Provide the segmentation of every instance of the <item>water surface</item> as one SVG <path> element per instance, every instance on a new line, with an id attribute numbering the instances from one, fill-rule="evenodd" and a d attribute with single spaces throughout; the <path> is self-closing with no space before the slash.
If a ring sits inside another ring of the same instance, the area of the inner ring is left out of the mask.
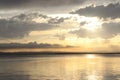
<path id="1" fill-rule="evenodd" d="M 71 55 L 51 56 L 47 56 L 41 57 L 42 56 L 27 57 L 1 57 L 0 60 L 0 80 L 120 80 L 120 55 L 112 57 L 113 55 L 104 56 L 91 54 L 87 54 L 83 55 Z"/>

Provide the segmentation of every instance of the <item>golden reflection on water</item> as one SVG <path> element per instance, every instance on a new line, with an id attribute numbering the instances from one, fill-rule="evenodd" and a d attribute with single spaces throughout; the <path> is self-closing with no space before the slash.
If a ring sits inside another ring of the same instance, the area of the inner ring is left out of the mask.
<path id="1" fill-rule="evenodd" d="M 83 57 L 72 57 L 65 60 L 64 59 L 65 69 L 66 71 L 64 72 L 67 72 L 67 75 L 72 75 L 69 77 L 72 77 L 66 80 L 72 80 L 70 79 L 77 80 L 101 80 L 102 79 L 102 75 L 99 74 L 104 74 L 105 67 L 104 66 L 104 62 L 103 64 L 104 60 L 103 59 L 99 57 L 99 58 L 95 55 L 90 54 L 86 55 Z"/>
<path id="2" fill-rule="evenodd" d="M 10 62 L 5 61 L 0 59 L 0 73 L 4 72 L 9 73 L 29 75 L 29 78 L 31 78 L 26 80 L 120 80 L 120 63 L 119 65 L 120 58 L 118 57 L 103 57 L 96 55 L 90 54 L 86 54 L 88 55 L 72 56 L 63 56 L 45 57 L 39 57 L 23 58 L 11 59 L 7 60 Z M 1 62 L 4 61 L 4 64 Z M 13 61 L 10 61 L 11 60 Z"/>
<path id="3" fill-rule="evenodd" d="M 91 59 L 96 57 L 94 56 L 96 55 L 91 54 L 87 54 L 86 57 Z"/>

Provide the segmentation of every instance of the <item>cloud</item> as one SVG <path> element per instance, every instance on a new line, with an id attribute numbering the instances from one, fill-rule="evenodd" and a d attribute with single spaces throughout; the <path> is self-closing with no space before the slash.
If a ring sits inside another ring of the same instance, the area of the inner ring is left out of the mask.
<path id="1" fill-rule="evenodd" d="M 58 24 L 64 22 L 65 18 L 61 18 L 59 19 L 55 18 L 51 18 L 48 22 L 54 24 Z"/>
<path id="2" fill-rule="evenodd" d="M 85 21 L 81 22 L 80 23 L 81 27 L 82 26 L 88 23 Z"/>
<path id="3" fill-rule="evenodd" d="M 11 8 L 22 7 L 46 7 L 59 6 L 63 6 L 68 5 L 66 6 L 71 5 L 81 4 L 87 0 L 0 0 L 0 7 L 3 8 L 9 8 L 7 9 Z"/>
<path id="4" fill-rule="evenodd" d="M 101 33 L 102 37 L 106 38 L 113 37 L 118 34 L 120 34 L 120 23 L 116 22 L 112 23 L 103 23 L 102 27 L 103 25 Z"/>
<path id="5" fill-rule="evenodd" d="M 37 42 L 31 42 L 27 43 L 1 43 L 0 45 L 0 49 L 10 49 L 23 48 L 61 48 L 65 46 L 63 46 L 58 44 L 54 44 L 42 43 L 38 44 Z M 67 47 L 67 46 L 66 45 L 66 47 Z"/>
<path id="6" fill-rule="evenodd" d="M 33 21 L 32 20 L 37 17 L 45 18 L 49 18 L 47 16 L 40 14 L 41 15 L 31 14 L 26 15 L 28 14 L 22 14 L 18 15 L 8 19 L 0 19 L 0 38 L 24 38 L 22 37 L 28 36 L 31 31 L 39 31 L 43 30 L 41 31 L 51 29 L 57 27 L 53 24 L 47 23 L 41 22 L 43 23 L 37 23 Z"/>
<path id="7" fill-rule="evenodd" d="M 59 40 L 65 40 L 66 36 L 65 38 L 65 35 L 61 34 L 58 34 L 54 36 L 59 38 Z"/>
<path id="8" fill-rule="evenodd" d="M 35 18 L 42 18 L 46 19 L 51 18 L 46 15 L 37 13 L 31 13 L 27 14 L 23 13 L 24 14 L 20 14 L 12 17 L 11 19 L 24 21 L 30 21 Z"/>
<path id="9" fill-rule="evenodd" d="M 111 50 L 115 51 L 116 52 L 120 52 L 120 46 L 118 45 L 110 45 Z"/>
<path id="10" fill-rule="evenodd" d="M 87 38 L 85 37 L 91 38 L 102 37 L 100 36 L 95 32 L 93 32 L 89 30 L 82 28 L 80 28 L 80 29 L 72 31 L 71 31 L 68 33 L 75 34 L 76 34 L 78 38 L 82 37 L 80 38 Z"/>
<path id="11" fill-rule="evenodd" d="M 70 33 L 75 34 L 79 37 L 86 37 L 91 35 L 87 35 L 88 31 L 85 29 L 82 28 L 77 30 L 71 31 L 70 32 Z"/>
<path id="12" fill-rule="evenodd" d="M 10 6 L 10 5 L 12 6 L 16 6 L 24 3 L 24 4 L 29 2 L 30 1 L 32 0 L 0 0 L 1 7 L 2 6 Z"/>
<path id="13" fill-rule="evenodd" d="M 80 9 L 70 13 L 75 14 L 77 14 L 89 17 L 94 17 L 107 18 L 120 18 L 120 4 L 119 3 L 113 4 L 112 3 L 106 6 L 102 5 L 98 6 L 92 6 L 94 5 L 83 8 L 80 8 Z"/>
<path id="14" fill-rule="evenodd" d="M 95 30 L 97 31 L 93 32 L 95 31 L 90 31 L 86 29 L 82 28 L 78 29 L 79 30 L 70 31 L 69 33 L 75 34 L 79 37 L 83 37 L 83 38 L 87 37 L 92 38 L 100 37 L 106 39 L 114 37 L 120 34 L 120 23 L 115 22 L 117 23 L 113 23 L 109 22 L 111 23 L 103 23 L 101 28 Z"/>

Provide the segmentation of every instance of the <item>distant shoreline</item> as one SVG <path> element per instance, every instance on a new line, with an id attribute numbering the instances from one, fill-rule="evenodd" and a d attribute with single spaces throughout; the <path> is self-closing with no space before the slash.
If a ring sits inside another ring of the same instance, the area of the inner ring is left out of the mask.
<path id="1" fill-rule="evenodd" d="M 25 56 L 23 57 L 27 56 L 25 57 L 30 56 L 64 56 L 67 55 L 65 56 L 70 55 L 72 56 L 73 55 L 81 55 L 92 54 L 104 56 L 116 57 L 120 57 L 120 52 L 112 53 L 102 53 L 98 52 L 100 53 L 96 52 L 98 53 L 94 52 L 0 52 L 0 57 L 21 57 Z"/>

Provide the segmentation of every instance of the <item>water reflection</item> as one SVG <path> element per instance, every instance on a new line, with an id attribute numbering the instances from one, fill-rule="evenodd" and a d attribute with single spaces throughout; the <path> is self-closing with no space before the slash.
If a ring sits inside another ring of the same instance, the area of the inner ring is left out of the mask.
<path id="1" fill-rule="evenodd" d="M 119 60 L 120 62 L 120 57 L 103 57 L 95 55 L 75 56 L 64 56 L 64 55 L 62 56 L 44 57 L 17 57 L 13 59 L 14 58 L 1 58 L 0 61 L 0 80 L 120 80 L 120 67 Z"/>
<path id="2" fill-rule="evenodd" d="M 93 54 L 87 54 L 86 57 L 90 59 L 95 58 L 95 55 Z"/>

